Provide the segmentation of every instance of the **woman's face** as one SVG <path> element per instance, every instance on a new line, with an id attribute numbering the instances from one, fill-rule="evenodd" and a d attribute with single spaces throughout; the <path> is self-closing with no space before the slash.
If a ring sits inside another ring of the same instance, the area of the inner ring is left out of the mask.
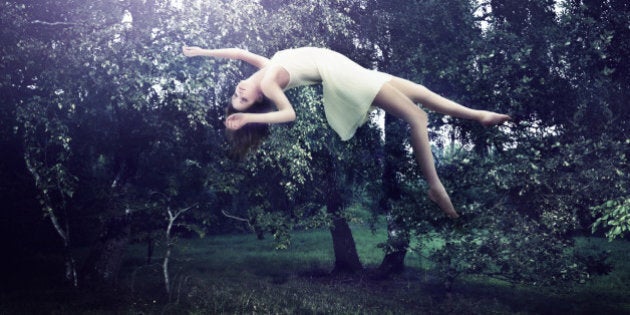
<path id="1" fill-rule="evenodd" d="M 232 106 L 239 111 L 244 111 L 246 110 L 262 98 L 262 93 L 258 90 L 256 86 L 247 81 L 241 81 L 236 87 L 233 95 L 231 101 Z"/>

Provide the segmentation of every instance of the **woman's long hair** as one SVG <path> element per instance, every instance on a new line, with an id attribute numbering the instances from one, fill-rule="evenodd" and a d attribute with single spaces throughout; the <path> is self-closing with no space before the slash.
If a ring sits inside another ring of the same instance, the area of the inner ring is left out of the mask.
<path id="1" fill-rule="evenodd" d="M 269 134 L 269 125 L 267 124 L 249 123 L 237 130 L 226 130 L 227 139 L 231 147 L 230 152 L 231 157 L 240 160 L 244 158 L 251 149 L 255 149 Z M 262 100 L 252 104 L 249 108 L 244 111 L 237 111 L 230 103 L 226 108 L 226 118 L 235 113 L 266 113 L 274 110 L 274 106 L 270 100 L 264 96 L 263 96 Z"/>

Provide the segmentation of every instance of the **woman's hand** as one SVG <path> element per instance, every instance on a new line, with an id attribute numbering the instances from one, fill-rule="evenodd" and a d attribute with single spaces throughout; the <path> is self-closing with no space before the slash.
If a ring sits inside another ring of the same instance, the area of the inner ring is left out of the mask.
<path id="1" fill-rule="evenodd" d="M 182 49 L 183 54 L 188 57 L 199 56 L 203 54 L 204 50 L 202 48 L 194 46 L 184 46 Z"/>
<path id="2" fill-rule="evenodd" d="M 247 115 L 243 113 L 236 113 L 227 117 L 225 124 L 226 128 L 230 130 L 237 130 L 239 129 L 248 123 L 247 119 Z"/>

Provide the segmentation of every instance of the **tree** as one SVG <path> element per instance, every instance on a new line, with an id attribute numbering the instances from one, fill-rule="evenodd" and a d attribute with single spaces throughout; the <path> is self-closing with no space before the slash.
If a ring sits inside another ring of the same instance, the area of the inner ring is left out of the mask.
<path id="1" fill-rule="evenodd" d="M 144 159 L 146 153 L 162 143 L 182 144 L 182 133 L 188 133 L 193 143 L 188 148 L 215 158 L 192 161 L 206 170 L 206 164 L 220 159 L 221 146 L 207 146 L 201 142 L 208 137 L 199 137 L 201 128 L 210 124 L 205 118 L 205 109 L 194 92 L 186 99 L 182 99 L 179 46 L 172 41 L 173 33 L 159 32 L 180 20 L 171 7 L 162 3 L 148 2 L 144 6 L 118 2 L 112 3 L 101 2 L 92 4 L 65 3 L 67 10 L 38 21 L 39 10 L 55 8 L 47 4 L 23 7 L 27 32 L 36 27 L 43 29 L 41 37 L 30 34 L 19 41 L 10 57 L 25 56 L 23 66 L 14 70 L 24 75 L 20 83 L 11 85 L 24 105 L 19 107 L 20 132 L 24 138 L 26 163 L 37 185 L 42 205 L 62 239 L 66 253 L 67 273 L 75 286 L 79 281 L 71 251 L 70 230 L 89 235 L 85 239 L 98 237 L 74 225 L 73 213 L 77 211 L 99 223 L 94 230 L 103 232 L 85 266 L 86 276 L 108 282 L 115 278 L 125 247 L 129 240 L 130 206 L 143 202 L 143 193 L 131 195 L 141 176 L 147 176 L 142 168 L 156 161 Z M 164 19 L 149 19 L 146 14 L 156 14 Z M 208 148 L 218 148 L 216 152 L 207 152 Z M 179 155 L 187 156 L 180 146 Z M 221 125 L 216 117 L 213 124 Z M 147 46 L 149 38 L 154 46 Z"/>
<path id="2" fill-rule="evenodd" d="M 335 270 L 355 271 L 362 268 L 358 258 L 350 230 L 342 211 L 349 195 L 348 190 L 343 188 L 353 180 L 345 175 L 351 171 L 348 165 L 355 157 L 347 152 L 360 152 L 355 148 L 351 151 L 346 151 L 356 143 L 342 145 L 324 124 L 319 89 L 306 88 L 290 94 L 292 102 L 297 108 L 298 118 L 288 131 L 285 127 L 277 127 L 270 138 L 256 155 L 247 162 L 251 180 L 240 184 L 249 191 L 246 204 L 239 202 L 240 216 L 249 215 L 248 221 L 261 225 L 257 230 L 266 229 L 281 240 L 280 246 L 284 248 L 288 235 L 287 230 L 295 225 L 301 226 L 322 225 L 322 217 L 331 219 L 331 230 L 336 256 Z M 290 46 L 308 45 L 329 47 L 347 54 L 360 62 L 365 62 L 356 51 L 352 41 L 356 38 L 357 26 L 346 12 L 359 9 L 357 3 L 350 4 L 351 8 L 331 6 L 324 2 L 303 2 L 278 6 L 265 2 L 261 3 L 268 11 L 264 13 L 272 22 L 266 28 L 275 35 L 274 40 L 267 39 L 260 51 L 267 49 L 272 51 Z M 302 197 L 300 192 L 306 190 L 311 191 L 312 187 L 326 187 Z M 325 205 L 328 215 L 322 216 L 319 209 Z M 255 209 L 254 213 L 243 213 L 248 204 L 250 209 Z M 327 30 L 313 34 L 312 29 Z M 372 161 L 361 160 L 369 165 Z"/>
<path id="3" fill-rule="evenodd" d="M 439 93 L 458 100 L 467 100 L 465 91 L 460 83 L 467 74 L 466 67 L 472 58 L 470 45 L 478 38 L 479 32 L 475 26 L 471 12 L 471 3 L 467 1 L 450 1 L 447 5 L 433 1 L 407 1 L 404 5 L 387 3 L 379 4 L 378 25 L 384 25 L 379 31 L 380 38 L 387 39 L 378 43 L 385 53 L 380 65 L 383 71 L 423 84 Z M 410 227 L 406 209 L 428 205 L 424 204 L 407 205 L 403 187 L 409 182 L 420 176 L 418 170 L 409 165 L 415 163 L 410 151 L 406 126 L 398 118 L 385 116 L 385 163 L 383 175 L 384 197 L 381 203 L 383 210 L 388 213 L 389 241 L 385 244 L 386 254 L 380 268 L 386 272 L 401 272 L 404 266 L 404 260 L 409 242 Z M 442 117 L 430 115 L 430 125 L 437 131 L 444 123 Z M 466 122 L 449 121 L 455 128 L 454 133 L 466 135 L 459 126 Z M 424 190 L 416 193 L 425 194 Z"/>
<path id="4" fill-rule="evenodd" d="M 558 45 L 557 49 L 563 64 L 563 73 L 571 85 L 571 96 L 573 114 L 567 118 L 566 129 L 562 134 L 560 143 L 566 153 L 565 164 L 577 173 L 574 178 L 578 185 L 581 219 L 586 225 L 594 222 L 593 231 L 602 227 L 607 227 L 606 235 L 610 238 L 622 236 L 627 230 L 628 218 L 624 215 L 627 211 L 628 190 L 624 183 L 628 180 L 627 162 L 628 140 L 627 134 L 630 118 L 630 113 L 624 101 L 628 97 L 629 81 L 626 58 L 622 58 L 628 53 L 630 33 L 624 25 L 630 11 L 630 6 L 622 1 L 599 2 L 595 1 L 565 1 L 563 5 L 564 14 L 561 15 L 560 26 L 564 34 L 563 45 Z"/>
<path id="5" fill-rule="evenodd" d="M 583 56 L 565 55 L 566 41 L 562 23 L 555 19 L 551 3 L 547 1 L 516 2 L 504 1 L 492 1 L 492 23 L 475 47 L 478 53 L 470 80 L 471 99 L 488 100 L 496 104 L 509 104 L 517 119 L 509 133 L 498 137 L 471 132 L 467 138 L 478 156 L 460 156 L 464 151 L 455 151 L 465 165 L 457 166 L 456 160 L 448 160 L 439 170 L 448 177 L 457 174 L 458 191 L 473 193 L 476 201 L 453 201 L 458 204 L 467 204 L 475 217 L 465 222 L 467 234 L 459 236 L 456 231 L 444 233 L 446 242 L 444 247 L 435 251 L 434 257 L 448 284 L 460 274 L 475 273 L 495 276 L 511 282 L 536 284 L 545 282 L 583 281 L 598 270 L 593 264 L 605 264 L 605 254 L 596 260 L 588 260 L 572 250 L 574 234 L 589 223 L 589 207 L 603 203 L 599 196 L 611 195 L 608 187 L 620 187 L 616 183 L 621 179 L 621 165 L 600 162 L 605 155 L 623 156 L 621 147 L 613 141 L 606 141 L 589 120 L 577 124 L 575 119 L 582 119 L 585 105 L 577 105 L 583 101 L 596 108 L 607 102 L 605 95 L 599 104 L 583 99 L 576 99 L 578 84 L 572 79 L 571 68 L 592 74 L 599 72 L 592 68 L 580 70 L 580 62 L 568 62 L 567 57 L 589 60 Z M 545 266 L 537 266 L 535 257 L 547 257 Z"/>

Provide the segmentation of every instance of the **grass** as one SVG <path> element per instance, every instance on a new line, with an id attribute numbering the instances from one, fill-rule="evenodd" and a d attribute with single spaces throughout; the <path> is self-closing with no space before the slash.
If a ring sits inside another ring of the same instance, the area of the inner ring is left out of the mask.
<path id="1" fill-rule="evenodd" d="M 332 240 L 327 230 L 294 232 L 291 246 L 288 250 L 276 251 L 272 240 L 258 241 L 251 235 L 216 236 L 205 239 L 188 241 L 180 245 L 175 256 L 179 260 L 173 270 L 177 283 L 169 304 L 165 301 L 156 302 L 154 311 L 167 310 L 174 313 L 181 312 L 194 314 L 223 313 L 266 313 L 283 314 L 308 313 L 363 314 L 612 314 L 630 314 L 630 265 L 627 264 L 630 246 L 627 242 L 614 242 L 593 238 L 578 238 L 578 247 L 585 251 L 607 248 L 611 253 L 611 261 L 615 262 L 615 270 L 609 275 L 597 278 L 588 283 L 567 288 L 550 288 L 515 286 L 481 277 L 466 278 L 455 286 L 455 293 L 450 299 L 446 297 L 440 284 L 430 271 L 423 269 L 431 264 L 418 253 L 411 253 L 406 260 L 408 271 L 391 279 L 377 281 L 364 274 L 349 276 L 328 274 L 333 264 Z M 382 229 L 372 233 L 368 228 L 358 225 L 353 227 L 353 233 L 362 262 L 367 269 L 377 267 L 384 255 L 376 245 L 386 239 L 386 232 Z M 141 256 L 142 249 L 138 248 L 135 256 Z"/>
<path id="2" fill-rule="evenodd" d="M 272 240 L 259 241 L 252 235 L 223 235 L 194 240 L 181 240 L 176 247 L 171 265 L 172 293 L 168 297 L 164 292 L 160 264 L 144 266 L 144 247 L 139 245 L 131 246 L 121 274 L 119 291 L 96 294 L 92 292 L 79 293 L 61 288 L 49 288 L 38 291 L 11 292 L 0 297 L 0 314 L 29 313 L 64 314 L 322 314 L 630 314 L 630 243 L 621 241 L 614 242 L 593 238 L 579 238 L 578 243 L 579 250 L 588 251 L 605 248 L 610 251 L 615 268 L 611 274 L 597 278 L 588 283 L 567 288 L 550 288 L 514 286 L 482 277 L 469 277 L 458 283 L 452 296 L 447 298 L 440 284 L 426 267 L 430 264 L 417 253 L 410 253 L 406 261 L 408 267 L 405 273 L 386 280 L 372 280 L 367 273 L 352 275 L 330 275 L 334 260 L 330 233 L 324 230 L 294 232 L 290 249 L 277 251 Z M 367 269 L 377 267 L 384 254 L 375 246 L 386 239 L 386 231 L 378 230 L 374 234 L 364 226 L 354 225 L 353 233 L 362 262 Z M 30 305 L 21 305 L 14 302 L 16 298 L 31 301 Z"/>

